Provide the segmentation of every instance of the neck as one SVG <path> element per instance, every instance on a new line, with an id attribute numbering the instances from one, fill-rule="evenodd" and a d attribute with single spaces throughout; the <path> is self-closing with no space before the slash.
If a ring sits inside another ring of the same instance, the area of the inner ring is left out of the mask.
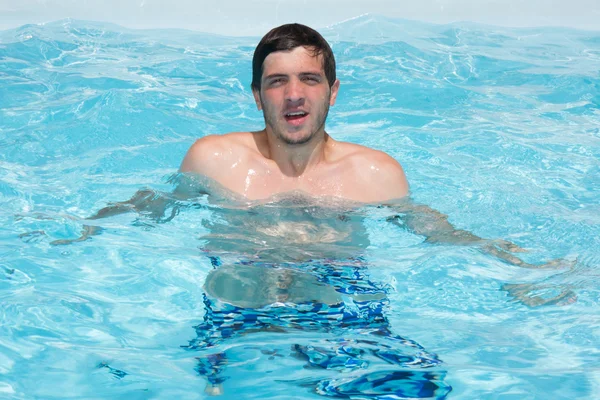
<path id="1" fill-rule="evenodd" d="M 267 145 L 268 157 L 276 163 L 283 174 L 290 177 L 299 177 L 306 171 L 317 165 L 325 159 L 325 153 L 328 142 L 332 140 L 326 132 L 322 131 L 312 137 L 308 142 L 301 144 L 289 144 L 282 141 L 267 128 L 265 131 Z"/>

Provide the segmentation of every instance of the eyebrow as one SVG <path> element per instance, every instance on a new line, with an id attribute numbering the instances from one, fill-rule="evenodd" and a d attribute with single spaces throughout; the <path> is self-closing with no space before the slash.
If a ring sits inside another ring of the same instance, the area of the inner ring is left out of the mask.
<path id="1" fill-rule="evenodd" d="M 320 77 L 324 76 L 324 73 L 323 73 L 316 71 L 309 71 L 305 72 L 302 72 L 298 74 L 300 77 L 313 76 Z M 265 76 L 263 79 L 266 80 L 278 78 L 286 78 L 290 75 L 286 74 L 279 73 L 276 73 Z"/>
<path id="2" fill-rule="evenodd" d="M 324 74 L 320 72 L 303 72 L 299 74 L 302 77 L 307 76 L 311 76 L 322 77 Z"/>
<path id="3" fill-rule="evenodd" d="M 283 74 L 275 73 L 277 74 L 271 74 L 267 76 L 266 76 L 262 79 L 267 80 L 277 78 L 284 78 L 288 76 L 289 75 Z"/>

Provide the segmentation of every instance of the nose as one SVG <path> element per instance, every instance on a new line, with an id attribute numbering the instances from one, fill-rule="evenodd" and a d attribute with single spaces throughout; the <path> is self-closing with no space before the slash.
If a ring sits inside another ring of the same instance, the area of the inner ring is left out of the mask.
<path id="1" fill-rule="evenodd" d="M 296 104 L 296 103 L 304 103 L 304 92 L 302 87 L 302 83 L 297 79 L 294 78 L 289 80 L 287 86 L 286 84 L 285 98 L 287 102 Z"/>

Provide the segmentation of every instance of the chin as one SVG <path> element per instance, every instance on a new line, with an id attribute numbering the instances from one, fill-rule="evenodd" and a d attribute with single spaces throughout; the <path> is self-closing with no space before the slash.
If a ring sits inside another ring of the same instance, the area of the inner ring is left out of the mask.
<path id="1" fill-rule="evenodd" d="M 287 144 L 292 145 L 300 145 L 308 143 L 314 136 L 315 135 L 307 134 L 309 135 L 297 137 L 299 136 L 280 136 L 280 139 Z"/>

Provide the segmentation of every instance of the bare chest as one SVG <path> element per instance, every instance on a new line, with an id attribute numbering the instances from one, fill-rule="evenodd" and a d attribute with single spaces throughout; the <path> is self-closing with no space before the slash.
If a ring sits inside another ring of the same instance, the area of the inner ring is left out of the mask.
<path id="1" fill-rule="evenodd" d="M 297 177 L 287 176 L 277 170 L 269 168 L 262 168 L 254 167 L 229 176 L 223 184 L 231 190 L 251 200 L 265 199 L 279 194 L 297 191 L 313 196 L 324 196 L 345 198 L 351 200 L 361 200 L 356 196 L 360 191 L 355 177 L 350 172 L 343 173 L 337 168 L 324 168 L 317 173 L 306 173 Z"/>

